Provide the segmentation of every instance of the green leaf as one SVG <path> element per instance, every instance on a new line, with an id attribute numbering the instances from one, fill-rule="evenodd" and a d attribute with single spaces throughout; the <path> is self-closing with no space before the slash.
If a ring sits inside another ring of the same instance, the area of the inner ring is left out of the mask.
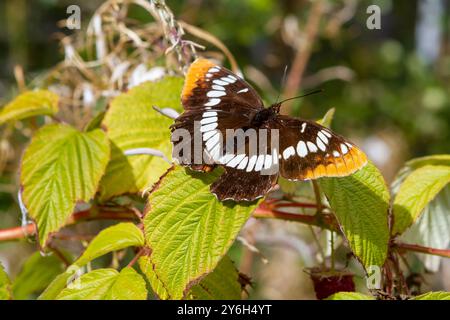
<path id="1" fill-rule="evenodd" d="M 405 163 L 405 164 L 399 172 L 394 180 L 391 187 L 394 195 L 396 194 L 404 180 L 415 170 L 427 165 L 439 165 L 450 166 L 450 155 L 434 155 L 430 156 L 422 157 L 413 159 Z"/>
<path id="2" fill-rule="evenodd" d="M 450 166 L 438 165 L 425 165 L 410 173 L 400 186 L 395 198 L 393 206 L 394 222 L 392 235 L 401 234 L 416 221 L 428 203 L 433 200 L 436 196 L 450 181 Z"/>
<path id="3" fill-rule="evenodd" d="M 0 261 L 0 300 L 9 300 L 12 298 L 11 293 L 11 284 L 9 278 L 7 274 L 3 268 L 3 266 Z"/>
<path id="4" fill-rule="evenodd" d="M 36 220 L 39 232 L 40 245 L 45 246 L 50 233 L 59 230 L 64 224 L 73 211 L 77 201 L 89 201 L 94 195 L 101 177 L 105 170 L 109 157 L 110 150 L 108 141 L 104 132 L 98 129 L 86 133 L 82 133 L 67 125 L 49 125 L 40 129 L 32 140 L 25 153 L 23 158 L 20 178 L 23 190 L 23 200 L 31 217 Z"/>
<path id="5" fill-rule="evenodd" d="M 144 246 L 144 242 L 145 242 L 143 233 L 137 226 L 132 223 L 120 223 L 103 230 L 92 240 L 87 248 L 81 256 L 74 264 L 80 267 L 84 265 L 98 257 L 110 252 L 123 249 L 127 247 L 134 246 L 140 247 Z"/>
<path id="6" fill-rule="evenodd" d="M 438 291 L 436 292 L 429 292 L 415 297 L 410 300 L 450 300 L 450 292 Z"/>
<path id="7" fill-rule="evenodd" d="M 202 300 L 237 300 L 241 299 L 241 294 L 242 290 L 241 285 L 239 282 L 239 274 L 232 261 L 225 255 L 214 270 L 204 278 L 199 283 L 192 287 L 188 295 L 189 299 Z"/>
<path id="8" fill-rule="evenodd" d="M 70 279 L 74 274 L 76 270 L 75 269 L 71 269 L 69 268 L 66 272 L 62 273 L 54 278 L 52 282 L 50 284 L 38 298 L 38 300 L 54 300 L 58 295 L 66 286 Z"/>
<path id="9" fill-rule="evenodd" d="M 325 300 L 372 300 L 376 299 L 372 296 L 356 292 L 340 292 L 333 294 L 326 298 Z"/>
<path id="10" fill-rule="evenodd" d="M 443 249 L 447 249 L 450 244 L 450 185 L 447 185 L 424 209 L 421 215 L 414 224 L 401 235 L 401 239 L 407 243 L 412 243 L 431 248 Z M 414 253 L 424 264 L 427 269 L 432 272 L 437 272 L 439 268 L 442 257 L 433 255 L 418 253 Z"/>
<path id="11" fill-rule="evenodd" d="M 112 102 L 101 125 L 106 128 L 108 136 L 112 142 L 112 151 L 111 160 L 101 184 L 101 199 L 105 200 L 113 196 L 128 193 L 135 193 L 151 187 L 170 166 L 166 161 L 159 157 L 144 155 L 125 156 L 123 151 L 136 148 L 149 148 L 161 151 L 169 158 L 171 154 L 170 132 L 169 128 L 173 120 L 162 115 L 153 109 L 152 105 L 162 108 L 171 108 L 181 111 L 180 97 L 183 79 L 176 77 L 167 77 L 157 82 L 146 82 L 117 97 Z"/>
<path id="12" fill-rule="evenodd" d="M 146 299 L 147 295 L 145 280 L 132 268 L 128 267 L 123 269 L 120 273 L 114 269 L 98 269 L 83 275 L 72 283 L 57 296 L 57 300 L 142 300 Z"/>
<path id="13" fill-rule="evenodd" d="M 42 256 L 40 252 L 34 252 L 24 264 L 20 272 L 14 281 L 12 288 L 15 299 L 20 300 L 30 299 L 32 294 L 39 293 L 43 291 L 52 281 L 57 275 L 64 271 L 65 266 L 64 265 L 59 258 L 54 255 Z"/>
<path id="14" fill-rule="evenodd" d="M 141 261 L 142 270 L 152 269 L 153 273 L 148 278 L 156 294 L 163 299 L 179 299 L 183 297 L 189 288 L 213 270 L 232 244 L 242 226 L 256 206 L 257 202 L 239 204 L 232 202 L 219 202 L 209 189 L 209 185 L 224 171 L 220 169 L 208 174 L 190 171 L 179 166 L 171 169 L 159 183 L 158 187 L 148 198 L 148 210 L 144 219 L 146 241 L 151 250 L 151 255 L 145 261 Z"/>
<path id="15" fill-rule="evenodd" d="M 18 120 L 38 115 L 52 115 L 58 113 L 58 103 L 59 97 L 55 94 L 46 90 L 39 90 L 35 91 L 31 91 L 23 93 L 18 96 L 11 102 L 4 107 L 0 112 L 0 124 L 1 124 L 7 121 Z"/>
<path id="16" fill-rule="evenodd" d="M 137 273 L 134 269 L 130 267 L 125 267 L 120 273 L 113 285 L 108 292 L 105 299 L 110 300 L 146 300 L 148 295 L 145 281 L 141 275 Z"/>
<path id="17" fill-rule="evenodd" d="M 341 178 L 325 178 L 318 180 L 321 186 L 328 199 L 330 204 L 354 254 L 356 255 L 365 267 L 373 265 L 381 266 L 384 262 L 387 254 L 389 237 L 388 220 L 389 194 L 382 175 L 372 163 L 368 163 L 365 167 L 350 176 Z"/>
<path id="18" fill-rule="evenodd" d="M 335 112 L 335 108 L 330 108 L 326 113 L 323 118 L 317 121 L 320 124 L 326 127 L 331 127 L 331 123 L 334 117 Z"/>

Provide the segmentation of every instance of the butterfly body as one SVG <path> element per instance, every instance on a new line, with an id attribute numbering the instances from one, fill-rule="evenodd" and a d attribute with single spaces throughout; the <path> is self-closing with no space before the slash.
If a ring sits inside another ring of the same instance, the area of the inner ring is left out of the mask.
<path id="1" fill-rule="evenodd" d="M 173 158 L 181 164 L 200 171 L 210 171 L 216 166 L 225 167 L 225 172 L 211 187 L 211 191 L 221 200 L 250 201 L 263 196 L 274 187 L 279 175 L 291 180 L 309 180 L 327 176 L 332 177 L 347 176 L 364 166 L 367 161 L 365 154 L 349 141 L 313 121 L 298 119 L 280 114 L 280 102 L 265 108 L 261 99 L 254 89 L 241 78 L 230 71 L 205 59 L 197 59 L 188 70 L 181 98 L 185 111 L 175 121 L 171 128 L 174 147 Z M 188 133 L 190 138 L 181 140 L 177 130 L 183 130 Z"/>

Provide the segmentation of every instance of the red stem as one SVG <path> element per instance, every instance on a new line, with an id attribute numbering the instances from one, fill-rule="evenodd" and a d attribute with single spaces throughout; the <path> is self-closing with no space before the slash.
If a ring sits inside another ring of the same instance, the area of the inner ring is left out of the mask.
<path id="1" fill-rule="evenodd" d="M 393 243 L 393 246 L 398 248 L 404 250 L 422 253 L 434 255 L 443 257 L 450 258 L 450 249 L 439 249 L 426 247 L 415 244 L 410 244 L 395 242 L 397 243 Z"/>
<path id="2" fill-rule="evenodd" d="M 136 219 L 135 213 L 130 209 L 125 209 L 128 211 L 116 211 L 108 209 L 96 208 L 98 210 L 91 209 L 80 211 L 75 213 L 70 216 L 66 224 L 67 225 L 73 224 L 81 221 L 100 220 L 132 220 Z M 21 239 L 26 237 L 31 236 L 36 234 L 36 226 L 33 221 L 25 226 L 14 227 L 0 230 L 0 241 L 8 241 Z"/>

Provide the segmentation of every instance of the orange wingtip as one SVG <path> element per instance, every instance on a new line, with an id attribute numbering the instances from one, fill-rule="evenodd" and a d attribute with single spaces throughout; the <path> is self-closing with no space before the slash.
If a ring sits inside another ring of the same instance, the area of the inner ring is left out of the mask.
<path id="1" fill-rule="evenodd" d="M 342 177 L 350 175 L 354 173 L 363 167 L 367 164 L 367 158 L 365 154 L 361 150 L 354 146 L 344 156 L 340 157 L 333 158 L 331 163 L 329 163 L 326 165 L 321 164 L 311 170 L 310 168 L 305 172 L 304 176 L 304 180 L 315 179 L 322 177 Z"/>
<path id="2" fill-rule="evenodd" d="M 203 79 L 205 75 L 209 69 L 215 66 L 212 62 L 206 59 L 202 58 L 198 58 L 191 64 L 186 75 L 185 80 L 184 86 L 182 92 L 182 99 L 184 100 L 188 98 L 191 94 L 194 88 L 198 87 L 198 80 Z"/>

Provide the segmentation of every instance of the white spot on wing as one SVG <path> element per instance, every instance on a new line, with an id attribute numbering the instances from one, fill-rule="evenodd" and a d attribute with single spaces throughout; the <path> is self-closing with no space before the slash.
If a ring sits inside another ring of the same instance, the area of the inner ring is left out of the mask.
<path id="1" fill-rule="evenodd" d="M 217 98 L 213 98 L 211 99 L 206 103 L 203 105 L 207 107 L 216 105 L 220 103 L 221 99 Z"/>
<path id="2" fill-rule="evenodd" d="M 323 132 L 325 131 L 322 130 L 318 132 L 318 137 L 324 142 L 322 143 L 328 144 L 328 139 Z"/>
<path id="3" fill-rule="evenodd" d="M 345 144 L 341 144 L 340 146 L 342 154 L 344 155 L 348 152 L 348 148 Z"/>
<path id="4" fill-rule="evenodd" d="M 219 97 L 224 96 L 227 94 L 223 91 L 217 91 L 211 90 L 213 91 L 208 91 L 207 94 L 208 97 L 216 98 Z"/>
<path id="5" fill-rule="evenodd" d="M 204 125 L 200 127 L 200 132 L 205 132 L 210 131 L 216 129 L 216 127 L 219 125 L 216 123 L 212 123 L 210 124 Z"/>
<path id="6" fill-rule="evenodd" d="M 272 163 L 272 156 L 270 155 L 266 155 L 265 158 L 264 165 L 264 169 L 269 169 L 271 167 Z"/>
<path id="7" fill-rule="evenodd" d="M 224 86 L 229 84 L 230 83 L 217 79 L 213 80 L 213 83 L 219 85 Z"/>
<path id="8" fill-rule="evenodd" d="M 308 153 L 308 151 L 306 145 L 304 141 L 299 141 L 297 145 L 297 154 L 301 157 L 305 157 Z"/>
<path id="9" fill-rule="evenodd" d="M 245 156 L 238 166 L 237 169 L 243 169 L 247 166 L 248 160 L 249 158 L 246 156 Z"/>
<path id="10" fill-rule="evenodd" d="M 202 117 L 204 118 L 209 117 L 213 117 L 217 116 L 217 112 L 211 111 L 203 113 Z"/>
<path id="11" fill-rule="evenodd" d="M 214 73 L 219 71 L 221 70 L 217 67 L 213 67 L 209 69 L 208 72 L 210 73 Z"/>
<path id="12" fill-rule="evenodd" d="M 295 150 L 293 146 L 291 146 L 287 148 L 283 151 L 283 158 L 286 160 L 291 156 L 295 155 Z"/>
<path id="13" fill-rule="evenodd" d="M 239 154 L 227 164 L 227 166 L 235 168 L 233 167 L 235 167 L 245 158 L 245 154 Z"/>
<path id="14" fill-rule="evenodd" d="M 220 137 L 218 133 L 217 133 L 209 139 L 208 140 L 206 143 L 206 148 L 207 150 L 211 150 L 218 142 L 219 144 Z"/>
<path id="15" fill-rule="evenodd" d="M 257 159 L 255 167 L 255 171 L 260 171 L 263 167 L 265 159 L 265 155 L 264 154 L 260 154 Z"/>
<path id="16" fill-rule="evenodd" d="M 327 130 L 322 129 L 321 132 L 329 138 L 333 137 L 332 136 Z"/>
<path id="17" fill-rule="evenodd" d="M 207 118 L 203 118 L 200 122 L 201 125 L 211 123 L 217 122 L 218 118 L 216 117 L 205 117 Z"/>
<path id="18" fill-rule="evenodd" d="M 217 133 L 219 133 L 219 131 L 217 130 L 211 130 L 213 131 L 205 132 L 203 135 L 203 141 L 206 141 L 207 140 Z"/>
<path id="19" fill-rule="evenodd" d="M 316 138 L 316 143 L 318 147 L 321 151 L 326 151 L 326 147 L 325 145 L 319 137 Z"/>
<path id="20" fill-rule="evenodd" d="M 240 90 L 236 93 L 244 93 L 249 91 L 249 89 L 247 88 L 245 88 Z"/>
<path id="21" fill-rule="evenodd" d="M 218 162 L 225 165 L 226 164 L 234 158 L 236 156 L 233 154 L 225 154 L 224 156 L 220 158 Z"/>
<path id="22" fill-rule="evenodd" d="M 247 172 L 251 172 L 253 169 L 257 159 L 257 155 L 252 155 L 254 156 L 250 157 L 248 165 L 246 169 Z"/>
<path id="23" fill-rule="evenodd" d="M 309 141 L 307 142 L 307 146 L 310 152 L 316 152 L 318 150 L 316 145 L 313 143 Z"/>
<path id="24" fill-rule="evenodd" d="M 221 144 L 219 143 L 220 144 L 216 144 L 210 152 L 210 154 L 213 160 L 217 161 L 220 157 L 221 153 Z"/>
<path id="25" fill-rule="evenodd" d="M 307 123 L 305 122 L 304 122 L 301 127 L 301 133 L 305 133 L 304 132 L 306 128 Z"/>
<path id="26" fill-rule="evenodd" d="M 341 155 L 338 151 L 334 150 L 333 152 L 333 156 L 336 157 L 340 157 Z"/>
<path id="27" fill-rule="evenodd" d="M 225 88 L 223 86 L 219 85 L 212 85 L 212 89 L 216 90 L 225 91 Z"/>

